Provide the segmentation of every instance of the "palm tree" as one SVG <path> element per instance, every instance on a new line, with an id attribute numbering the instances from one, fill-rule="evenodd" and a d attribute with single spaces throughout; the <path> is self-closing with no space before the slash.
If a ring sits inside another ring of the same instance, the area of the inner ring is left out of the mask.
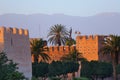
<path id="1" fill-rule="evenodd" d="M 50 60 L 50 57 L 45 53 L 47 50 L 44 46 L 44 41 L 41 39 L 34 39 L 30 41 L 31 48 L 31 52 L 34 57 L 34 62 L 38 63 L 39 61 L 40 56 L 41 57 L 41 61 L 42 61 L 46 62 Z"/>
<path id="2" fill-rule="evenodd" d="M 61 45 L 63 44 L 64 45 L 67 37 L 69 36 L 69 33 L 65 27 L 66 26 L 60 25 L 62 24 L 58 24 L 53 26 L 50 28 L 49 34 L 48 32 L 48 39 L 49 37 L 48 41 L 53 44 L 56 45 L 60 46 Z"/>
<path id="3" fill-rule="evenodd" d="M 115 35 L 111 35 L 105 39 L 103 43 L 103 47 L 101 48 L 100 52 L 104 54 L 110 54 L 112 60 L 113 70 L 113 76 L 114 80 L 117 80 L 116 67 L 118 63 L 118 59 L 119 57 L 118 56 L 120 52 L 120 36 Z"/>

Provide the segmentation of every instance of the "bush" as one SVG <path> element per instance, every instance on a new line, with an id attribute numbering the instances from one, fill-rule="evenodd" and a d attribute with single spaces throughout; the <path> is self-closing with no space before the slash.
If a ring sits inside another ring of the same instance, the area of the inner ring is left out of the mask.
<path id="1" fill-rule="evenodd" d="M 23 74 L 24 73 L 21 73 L 17 71 L 18 69 L 17 64 L 13 62 L 13 61 L 8 59 L 6 54 L 4 52 L 0 52 L 0 80 L 27 80 Z"/>
<path id="2" fill-rule="evenodd" d="M 81 73 L 82 78 L 83 77 L 87 77 L 91 79 L 94 79 L 99 78 L 103 79 L 107 77 L 110 77 L 112 74 L 113 73 L 112 64 L 104 62 L 93 61 L 89 62 L 85 61 L 87 62 L 82 62 Z"/>
<path id="3" fill-rule="evenodd" d="M 50 80 L 61 80 L 61 78 L 53 77 L 51 77 Z"/>
<path id="4" fill-rule="evenodd" d="M 39 80 L 35 77 L 31 77 L 33 78 L 30 80 Z"/>
<path id="5" fill-rule="evenodd" d="M 116 68 L 117 74 L 120 74 L 120 64 L 118 64 Z"/>
<path id="6" fill-rule="evenodd" d="M 90 79 L 83 77 L 79 77 L 81 78 L 75 78 L 72 80 L 88 80 Z"/>

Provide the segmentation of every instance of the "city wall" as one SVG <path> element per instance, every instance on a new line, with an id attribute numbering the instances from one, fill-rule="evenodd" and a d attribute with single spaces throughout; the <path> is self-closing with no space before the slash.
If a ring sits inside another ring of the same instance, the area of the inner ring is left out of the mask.
<path id="1" fill-rule="evenodd" d="M 46 46 L 45 48 L 47 49 L 45 53 L 49 55 L 51 58 L 52 59 L 48 62 L 54 61 L 52 60 L 56 61 L 58 61 L 62 58 L 61 57 L 69 53 L 70 51 L 75 50 L 75 46 L 70 46 L 72 47 L 68 46 L 49 46 L 51 47 Z M 34 62 L 34 57 L 32 55 L 32 62 Z M 40 60 L 41 60 L 41 59 L 40 58 Z"/>
<path id="2" fill-rule="evenodd" d="M 29 39 L 29 35 L 28 30 L 21 29 L 15 28 L 11 28 L 9 27 L 7 28 L 3 26 L 1 27 L 0 28 L 0 51 L 4 51 L 7 55 L 8 59 L 10 59 L 14 61 L 15 63 L 19 63 L 18 64 L 19 69 L 17 70 L 21 72 L 25 74 L 24 75 L 30 79 L 32 76 L 32 72 L 31 59 L 30 44 Z"/>
<path id="3" fill-rule="evenodd" d="M 80 35 L 76 37 L 76 49 L 83 54 L 83 58 L 84 57 L 89 61 L 93 60 L 97 60 L 104 59 L 100 57 L 98 53 L 99 51 L 102 47 L 102 42 L 106 36 L 100 35 L 96 35 L 84 36 Z"/>

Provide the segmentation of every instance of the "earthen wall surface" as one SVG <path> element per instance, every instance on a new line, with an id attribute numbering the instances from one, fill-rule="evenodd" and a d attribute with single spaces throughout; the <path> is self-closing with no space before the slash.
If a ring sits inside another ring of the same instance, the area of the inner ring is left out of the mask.
<path id="1" fill-rule="evenodd" d="M 83 58 L 84 56 L 88 61 L 95 60 L 99 60 L 99 56 L 98 53 L 100 49 L 102 46 L 102 41 L 103 41 L 105 36 L 101 36 L 97 35 L 94 36 L 92 35 L 88 36 L 77 36 L 76 39 L 76 48 L 79 52 L 83 54 Z"/>
<path id="2" fill-rule="evenodd" d="M 46 46 L 47 49 L 45 53 L 49 55 L 51 59 L 49 62 L 54 61 L 52 60 L 57 61 L 61 60 L 61 57 L 69 53 L 70 51 L 75 50 L 75 46 L 70 46 L 72 47 L 68 46 L 49 46 L 51 47 Z M 32 55 L 32 62 L 34 62 L 34 57 Z M 41 59 L 40 58 L 40 60 L 41 60 Z"/>
<path id="3" fill-rule="evenodd" d="M 77 36 L 76 39 L 76 46 L 70 46 L 72 47 L 66 46 L 54 46 L 46 47 L 49 49 L 46 51 L 46 55 L 47 54 L 51 57 L 51 61 L 55 60 L 54 61 L 60 60 L 60 58 L 66 54 L 67 54 L 72 50 L 76 50 L 80 52 L 81 53 L 83 54 L 81 55 L 89 61 L 93 60 L 102 61 L 111 62 L 111 58 L 109 54 L 105 55 L 103 55 L 103 54 L 99 52 L 102 47 L 104 46 L 102 46 L 103 40 L 108 36 L 102 35 L 93 35 L 85 36 L 79 35 L 81 36 Z M 34 62 L 33 59 L 34 58 L 32 55 L 32 62 Z"/>
<path id="4" fill-rule="evenodd" d="M 18 67 L 20 68 L 17 70 L 21 72 L 24 73 L 24 75 L 30 79 L 32 77 L 32 73 L 31 58 L 30 46 L 29 39 L 29 35 L 28 30 L 13 28 L 0 27 L 0 50 L 5 52 L 7 55 L 9 60 L 10 59 L 12 60 L 16 63 L 18 63 Z"/>

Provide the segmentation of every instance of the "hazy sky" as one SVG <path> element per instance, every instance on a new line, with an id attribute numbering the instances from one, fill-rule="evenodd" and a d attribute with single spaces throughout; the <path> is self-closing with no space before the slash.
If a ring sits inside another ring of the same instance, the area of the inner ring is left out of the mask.
<path id="1" fill-rule="evenodd" d="M 77 16 L 88 16 L 97 14 L 105 12 L 120 12 L 120 0 L 0 0 L 0 14 L 10 13 L 27 14 L 41 13 L 50 14 L 54 14 L 58 13 L 70 15 Z"/>

